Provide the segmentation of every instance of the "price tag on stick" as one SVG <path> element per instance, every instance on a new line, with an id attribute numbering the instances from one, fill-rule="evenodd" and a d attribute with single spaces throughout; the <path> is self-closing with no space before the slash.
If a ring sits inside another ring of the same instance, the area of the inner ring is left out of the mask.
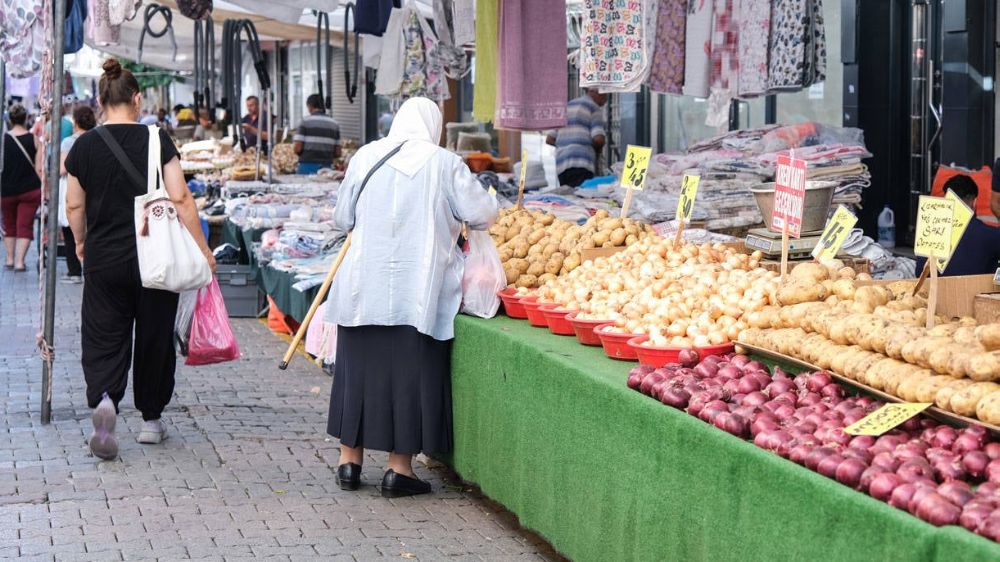
<path id="1" fill-rule="evenodd" d="M 839 205 L 833 216 L 828 221 L 819 243 L 812 251 L 812 257 L 818 260 L 834 259 L 858 220 L 845 206 Z"/>
<path id="2" fill-rule="evenodd" d="M 919 199 L 916 226 L 914 252 L 918 256 L 945 258 L 949 257 L 951 252 L 951 239 L 955 210 L 955 204 L 954 200 L 941 197 L 934 197 L 921 195 Z"/>
<path id="3" fill-rule="evenodd" d="M 893 429 L 929 407 L 932 403 L 895 403 L 884 405 L 855 423 L 845 428 L 844 432 L 850 435 L 858 435 L 879 436 Z"/>
<path id="4" fill-rule="evenodd" d="M 620 217 L 623 218 L 627 216 L 628 211 L 634 191 L 643 189 L 651 156 L 651 148 L 629 145 L 626 152 L 625 163 L 621 178 L 620 185 L 626 189 L 626 193 Z"/>
<path id="5" fill-rule="evenodd" d="M 968 207 L 951 189 L 947 191 L 946 198 L 954 201 L 955 203 L 951 235 L 951 247 L 948 258 L 938 258 L 937 262 L 939 273 L 944 273 L 951 256 L 954 252 L 974 214 L 973 210 Z"/>
<path id="6" fill-rule="evenodd" d="M 675 215 L 675 219 L 677 223 L 675 240 L 674 242 L 675 246 L 680 245 L 684 228 L 690 221 L 697 192 L 700 181 L 700 176 L 690 175 L 684 175 L 682 181 L 681 190 Z"/>
<path id="7" fill-rule="evenodd" d="M 801 227 L 805 193 L 806 173 L 806 161 L 794 159 L 789 156 L 781 155 L 777 161 L 775 190 L 771 223 L 772 229 L 782 232 L 787 224 L 788 235 L 798 239 L 801 234 Z"/>
<path id="8" fill-rule="evenodd" d="M 522 148 L 520 166 L 519 189 L 516 207 L 519 209 L 523 208 L 523 199 L 525 187 L 526 175 L 528 164 L 528 154 L 527 149 Z"/>

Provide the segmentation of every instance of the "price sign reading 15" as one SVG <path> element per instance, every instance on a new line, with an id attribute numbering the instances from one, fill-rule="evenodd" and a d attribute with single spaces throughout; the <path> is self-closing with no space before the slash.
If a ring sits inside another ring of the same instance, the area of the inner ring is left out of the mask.
<path id="1" fill-rule="evenodd" d="M 620 186 L 628 189 L 642 190 L 644 185 L 651 156 L 651 148 L 628 145 L 625 161 L 625 165 L 622 173 Z"/>
<path id="2" fill-rule="evenodd" d="M 685 175 L 682 180 L 681 191 L 676 212 L 675 220 L 689 222 L 693 211 L 693 206 L 695 201 L 700 180 L 700 176 L 689 175 Z"/>
<path id="3" fill-rule="evenodd" d="M 812 256 L 818 260 L 831 259 L 835 258 L 843 244 L 857 222 L 857 217 L 849 211 L 841 204 L 834 214 L 829 220 L 818 245 L 813 249 Z"/>

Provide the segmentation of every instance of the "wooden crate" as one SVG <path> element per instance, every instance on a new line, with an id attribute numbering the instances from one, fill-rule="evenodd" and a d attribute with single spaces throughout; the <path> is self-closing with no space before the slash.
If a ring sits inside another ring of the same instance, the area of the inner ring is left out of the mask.
<path id="1" fill-rule="evenodd" d="M 987 294 L 980 294 L 975 296 L 973 305 L 975 318 L 979 324 L 992 323 L 1000 322 L 1000 293 L 989 293 Z"/>

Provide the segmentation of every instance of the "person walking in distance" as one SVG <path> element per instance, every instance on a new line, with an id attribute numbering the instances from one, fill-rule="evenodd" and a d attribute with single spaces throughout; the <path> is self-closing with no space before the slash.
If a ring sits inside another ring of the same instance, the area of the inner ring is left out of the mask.
<path id="1" fill-rule="evenodd" d="M 166 427 L 161 416 L 173 393 L 176 357 L 172 341 L 179 294 L 142 287 L 138 262 L 133 208 L 135 197 L 147 192 L 147 185 L 137 185 L 121 162 L 129 161 L 136 170 L 146 170 L 150 130 L 137 122 L 142 99 L 137 79 L 115 59 L 106 60 L 99 85 L 99 99 L 105 115 L 105 124 L 79 136 L 65 160 L 68 177 L 67 212 L 85 274 L 81 316 L 82 365 L 87 385 L 87 405 L 94 409 L 90 448 L 97 457 L 110 460 L 118 456 L 118 442 L 114 433 L 118 406 L 125 393 L 130 363 L 132 368 L 134 402 L 144 421 L 138 442 L 155 445 L 166 438 Z M 181 220 L 215 271 L 215 261 L 203 235 L 194 201 L 185 183 L 176 148 L 165 131 L 159 129 L 163 184 Z"/>
<path id="2" fill-rule="evenodd" d="M 22 105 L 16 104 L 8 111 L 10 129 L 4 137 L 4 158 L 2 176 L 0 180 L 0 208 L 6 257 L 5 267 L 21 273 L 26 270 L 25 259 L 33 237 L 34 216 L 41 202 L 41 186 L 43 150 L 39 141 L 26 127 L 27 111 Z"/>
<path id="3" fill-rule="evenodd" d="M 66 214 L 66 204 L 65 200 L 67 188 L 65 161 L 75 142 L 83 133 L 92 129 L 96 126 L 96 116 L 90 107 L 82 105 L 74 109 L 72 117 L 72 134 L 64 139 L 61 144 L 60 189 L 60 219 L 65 246 L 65 255 L 67 267 L 67 274 L 64 281 L 68 283 L 78 284 L 82 282 L 82 265 L 76 253 L 76 242 Z"/>

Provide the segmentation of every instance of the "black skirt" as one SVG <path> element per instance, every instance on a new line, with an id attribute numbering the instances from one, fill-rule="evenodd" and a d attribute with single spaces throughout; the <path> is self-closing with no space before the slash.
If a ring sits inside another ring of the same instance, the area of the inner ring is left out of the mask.
<path id="1" fill-rule="evenodd" d="M 338 326 L 336 359 L 327 432 L 348 447 L 360 447 L 403 454 L 432 453 L 449 453 L 453 447 L 451 388 L 450 377 L 451 341 L 438 341 L 409 326 L 371 326 L 349 327 Z"/>

